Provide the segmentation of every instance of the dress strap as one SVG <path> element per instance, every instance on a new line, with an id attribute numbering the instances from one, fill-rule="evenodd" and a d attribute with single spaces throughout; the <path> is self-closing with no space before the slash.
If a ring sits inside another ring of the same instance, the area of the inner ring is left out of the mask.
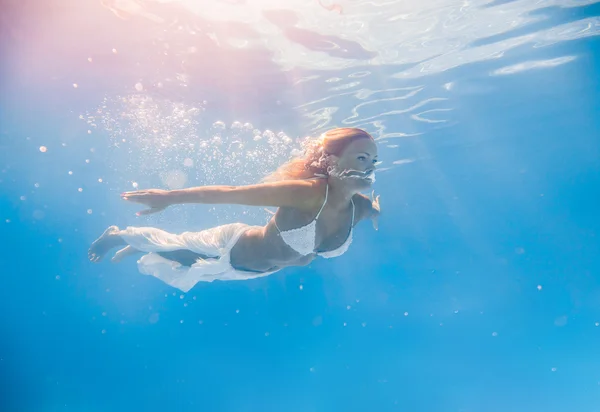
<path id="1" fill-rule="evenodd" d="M 355 205 L 353 199 L 354 198 L 351 198 L 352 208 L 352 216 L 351 231 L 354 225 L 355 217 L 354 219 L 355 211 Z"/>
<path id="2" fill-rule="evenodd" d="M 326 188 L 325 199 L 319 211 L 314 220 L 317 220 L 319 217 L 327 201 L 328 195 L 328 185 L 327 183 Z"/>

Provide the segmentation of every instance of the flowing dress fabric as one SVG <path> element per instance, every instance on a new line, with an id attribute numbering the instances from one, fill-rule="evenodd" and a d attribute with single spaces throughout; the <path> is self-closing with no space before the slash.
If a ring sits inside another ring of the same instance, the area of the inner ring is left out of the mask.
<path id="1" fill-rule="evenodd" d="M 143 274 L 153 276 L 172 286 L 184 292 L 188 292 L 197 282 L 211 282 L 215 280 L 246 280 L 270 275 L 277 271 L 265 272 L 253 272 L 234 269 L 230 261 L 230 252 L 238 240 L 247 230 L 257 227 L 241 223 L 233 223 L 197 232 L 186 232 L 179 234 L 172 234 L 157 228 L 145 227 L 129 227 L 119 232 L 122 239 L 133 248 L 146 253 L 137 262 L 139 271 Z M 184 266 L 179 263 L 160 256 L 156 252 L 168 252 L 177 250 L 188 250 L 208 257 L 199 259 L 190 266 Z"/>

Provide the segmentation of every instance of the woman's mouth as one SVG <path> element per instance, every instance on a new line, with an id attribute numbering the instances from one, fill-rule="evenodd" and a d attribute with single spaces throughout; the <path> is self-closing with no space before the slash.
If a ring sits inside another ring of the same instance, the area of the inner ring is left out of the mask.
<path id="1" fill-rule="evenodd" d="M 375 182 L 375 171 L 373 170 L 365 171 L 351 170 L 347 170 L 342 173 L 340 177 L 344 178 L 353 179 L 363 180 L 368 182 L 371 183 Z"/>

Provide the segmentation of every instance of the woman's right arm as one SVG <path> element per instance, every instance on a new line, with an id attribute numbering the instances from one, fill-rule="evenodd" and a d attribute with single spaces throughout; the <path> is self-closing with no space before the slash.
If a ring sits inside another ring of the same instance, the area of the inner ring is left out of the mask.
<path id="1" fill-rule="evenodd" d="M 189 203 L 214 204 L 235 204 L 257 206 L 311 208 L 319 201 L 322 194 L 319 188 L 321 182 L 314 180 L 292 180 L 278 182 L 241 186 L 206 186 L 175 190 L 150 189 L 123 193 L 121 197 L 125 200 L 143 204 L 150 208 L 137 214 L 144 215 L 158 212 L 171 205 Z"/>

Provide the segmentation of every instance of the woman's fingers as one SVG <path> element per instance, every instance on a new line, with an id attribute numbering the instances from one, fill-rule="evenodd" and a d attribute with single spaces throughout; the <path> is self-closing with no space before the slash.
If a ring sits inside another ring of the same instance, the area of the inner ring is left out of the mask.
<path id="1" fill-rule="evenodd" d="M 159 194 L 154 190 L 141 190 L 137 191 L 124 192 L 120 194 L 123 200 L 130 201 L 146 205 L 149 209 L 142 210 L 136 213 L 137 216 L 142 216 L 156 213 L 161 211 L 165 209 L 168 205 L 164 205 L 164 202 L 160 202 L 161 198 Z"/>
<path id="2" fill-rule="evenodd" d="M 130 201 L 138 203 L 146 204 L 152 201 L 153 199 L 152 195 L 145 192 L 126 192 L 121 194 L 121 197 L 123 200 Z"/>

